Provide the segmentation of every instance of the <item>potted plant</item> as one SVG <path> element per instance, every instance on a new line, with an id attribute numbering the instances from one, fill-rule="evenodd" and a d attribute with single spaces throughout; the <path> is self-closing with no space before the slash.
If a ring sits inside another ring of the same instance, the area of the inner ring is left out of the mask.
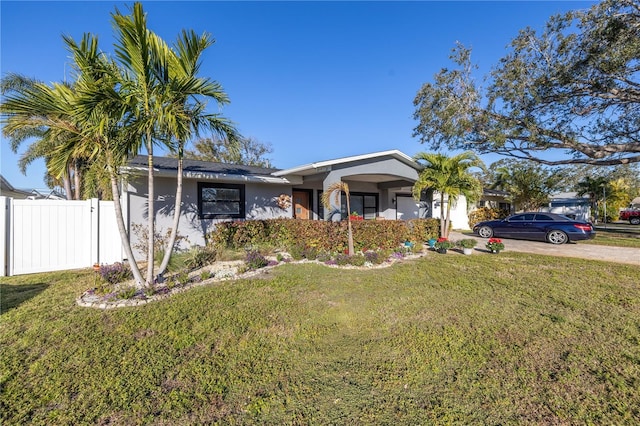
<path id="1" fill-rule="evenodd" d="M 498 253 L 505 248 L 505 247 L 501 240 L 497 238 L 490 238 L 486 244 L 486 248 L 491 252 L 494 253 Z"/>
<path id="2" fill-rule="evenodd" d="M 447 252 L 447 250 L 454 247 L 454 244 L 446 238 L 442 237 L 441 236 L 434 244 L 434 249 L 439 253 L 443 254 Z"/>
<path id="3" fill-rule="evenodd" d="M 363 220 L 363 216 L 360 215 L 355 211 L 350 214 L 350 220 L 354 221 Z"/>
<path id="4" fill-rule="evenodd" d="M 456 246 L 460 247 L 465 255 L 471 255 L 473 251 L 473 249 L 477 244 L 477 240 L 473 239 L 463 239 L 456 242 Z"/>

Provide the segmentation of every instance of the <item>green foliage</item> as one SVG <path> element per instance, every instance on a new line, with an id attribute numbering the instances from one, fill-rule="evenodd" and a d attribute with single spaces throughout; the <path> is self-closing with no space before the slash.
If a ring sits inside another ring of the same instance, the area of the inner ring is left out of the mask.
<path id="1" fill-rule="evenodd" d="M 471 168 L 485 169 L 484 163 L 472 151 L 466 151 L 452 157 L 439 153 L 419 153 L 414 156 L 415 161 L 423 162 L 424 168 L 420 172 L 417 180 L 414 184 L 412 190 L 414 199 L 419 200 L 424 190 L 434 190 L 440 193 L 440 216 L 441 220 L 439 236 L 447 238 L 450 225 L 450 212 L 453 204 L 463 195 L 469 203 L 479 199 L 482 193 L 481 181 L 470 172 Z"/>
<path id="2" fill-rule="evenodd" d="M 505 252 L 498 257 L 489 255 L 428 257 L 372 271 L 327 268 L 313 263 L 276 268 L 269 279 L 246 279 L 199 287 L 149 305 L 105 311 L 73 307 L 77 295 L 91 285 L 95 275 L 92 271 L 39 274 L 0 278 L 0 338 L 2 374 L 0 421 L 3 425 L 122 424 L 227 424 L 231 425 L 286 424 L 636 424 L 640 419 L 637 368 L 640 355 L 637 266 Z"/>
<path id="3" fill-rule="evenodd" d="M 217 254 L 216 250 L 211 247 L 194 247 L 186 253 L 186 258 L 185 256 L 184 263 L 185 267 L 192 270 L 200 268 L 208 264 L 212 263 L 216 260 Z"/>
<path id="4" fill-rule="evenodd" d="M 250 270 L 254 270 L 262 268 L 268 265 L 268 260 L 259 252 L 255 250 L 248 250 L 246 254 L 245 263 L 246 267 Z"/>
<path id="5" fill-rule="evenodd" d="M 120 262 L 117 262 L 113 264 L 101 264 L 99 268 L 98 273 L 103 280 L 110 284 L 116 284 L 132 279 L 133 277 L 131 270 L 128 265 Z"/>
<path id="6" fill-rule="evenodd" d="M 549 168 L 533 162 L 508 159 L 498 161 L 492 164 L 493 180 L 492 188 L 507 191 L 509 195 L 509 199 L 519 210 L 528 211 L 533 211 L 548 205 L 552 193 L 557 192 L 560 184 L 565 177 L 565 173 L 560 168 Z"/>
<path id="7" fill-rule="evenodd" d="M 475 239 L 470 238 L 468 239 L 462 239 L 455 242 L 456 247 L 467 248 L 473 248 L 477 245 L 478 241 Z"/>
<path id="8" fill-rule="evenodd" d="M 611 165 L 640 162 L 637 150 L 638 63 L 640 44 L 638 37 L 638 6 L 635 0 L 607 0 L 594 3 L 590 7 L 551 17 L 543 31 L 537 32 L 531 28 L 523 28 L 513 39 L 506 53 L 491 70 L 483 86 L 476 82 L 485 81 L 476 75 L 477 67 L 471 60 L 471 50 L 459 44 L 452 51 L 453 66 L 443 66 L 430 82 L 423 85 L 414 99 L 416 126 L 413 134 L 436 151 L 464 149 L 484 153 L 490 152 L 521 159 L 530 159 L 550 165 L 573 164 Z M 557 160 L 549 160 L 549 153 L 566 156 Z"/>
<path id="9" fill-rule="evenodd" d="M 117 293 L 118 298 L 123 299 L 129 299 L 133 298 L 136 293 L 137 289 L 133 286 L 129 286 L 121 290 Z"/>
<path id="10" fill-rule="evenodd" d="M 440 238 L 435 242 L 434 247 L 436 250 L 440 249 L 447 250 L 452 248 L 456 245 L 453 242 L 445 238 Z"/>
<path id="11" fill-rule="evenodd" d="M 288 250 L 294 259 L 306 257 L 305 251 L 313 259 L 320 252 L 341 252 L 348 248 L 348 233 L 346 221 L 337 222 L 323 221 L 308 221 L 289 219 L 271 219 L 271 220 L 219 223 L 207 237 L 210 246 L 219 250 L 227 248 L 242 249 L 246 246 L 268 247 Z M 408 240 L 417 241 L 426 241 L 432 236 L 438 236 L 439 219 L 415 219 L 410 221 L 374 220 L 353 221 L 352 225 L 354 238 L 354 246 L 357 250 L 382 249 L 393 249 L 402 241 Z"/>
<path id="12" fill-rule="evenodd" d="M 136 223 L 131 223 L 132 232 L 137 238 L 137 243 L 131 247 L 146 256 L 148 255 L 148 227 L 144 225 Z M 154 253 L 156 253 L 155 258 L 162 258 L 171 234 L 171 230 L 169 227 L 164 234 L 155 229 L 154 238 Z M 174 244 L 174 251 L 178 252 L 182 242 L 188 242 L 188 238 L 179 234 L 178 231 Z"/>
<path id="13" fill-rule="evenodd" d="M 366 262 L 366 257 L 361 253 L 357 253 L 349 257 L 349 264 L 353 265 L 354 266 L 364 266 Z"/>
<path id="14" fill-rule="evenodd" d="M 484 207 L 482 207 L 472 211 L 468 214 L 469 220 L 469 225 L 471 229 L 478 223 L 484 221 L 505 218 L 509 216 L 509 212 L 503 209 Z"/>
<path id="15" fill-rule="evenodd" d="M 272 152 L 271 146 L 260 142 L 251 138 L 242 138 L 231 140 L 228 138 L 213 137 L 215 138 L 205 138 L 197 140 L 193 145 L 193 150 L 185 150 L 183 158 L 204 161 L 248 165 L 263 167 L 271 167 L 271 161 L 264 156 Z"/>

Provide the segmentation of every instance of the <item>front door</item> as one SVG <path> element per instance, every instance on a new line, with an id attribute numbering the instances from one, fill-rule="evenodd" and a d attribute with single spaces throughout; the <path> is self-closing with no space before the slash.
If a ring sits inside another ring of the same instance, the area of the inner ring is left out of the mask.
<path id="1" fill-rule="evenodd" d="M 292 191 L 293 198 L 294 218 L 299 219 L 310 219 L 310 203 L 309 205 L 310 198 L 309 193 L 305 191 Z"/>

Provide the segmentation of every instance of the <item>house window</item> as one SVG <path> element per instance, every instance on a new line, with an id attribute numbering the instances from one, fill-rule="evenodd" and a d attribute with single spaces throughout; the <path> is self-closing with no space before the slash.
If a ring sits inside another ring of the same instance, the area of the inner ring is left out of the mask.
<path id="1" fill-rule="evenodd" d="M 204 219 L 215 218 L 244 218 L 245 214 L 245 189 L 244 185 L 228 184 L 198 183 L 198 209 L 200 218 Z"/>
<path id="2" fill-rule="evenodd" d="M 347 213 L 351 213 L 355 212 L 360 215 L 365 219 L 375 219 L 378 211 L 378 194 L 362 193 L 350 193 L 350 204 L 351 212 L 346 212 L 346 198 L 344 194 L 342 194 L 342 214 L 343 218 L 346 218 Z"/>

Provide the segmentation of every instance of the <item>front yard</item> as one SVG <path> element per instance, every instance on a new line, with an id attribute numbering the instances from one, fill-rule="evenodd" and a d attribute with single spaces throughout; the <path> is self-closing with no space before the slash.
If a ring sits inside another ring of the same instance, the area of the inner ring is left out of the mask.
<path id="1" fill-rule="evenodd" d="M 423 258 L 369 271 L 331 268 L 317 264 L 289 264 L 275 268 L 263 277 L 210 284 L 144 306 L 104 311 L 76 306 L 75 298 L 94 283 L 92 271 L 43 274 L 0 279 L 2 309 L 0 319 L 0 415 L 2 424 L 274 424 L 638 424 L 640 413 L 640 269 L 627 265 L 506 252 L 496 255 L 429 254 Z"/>

